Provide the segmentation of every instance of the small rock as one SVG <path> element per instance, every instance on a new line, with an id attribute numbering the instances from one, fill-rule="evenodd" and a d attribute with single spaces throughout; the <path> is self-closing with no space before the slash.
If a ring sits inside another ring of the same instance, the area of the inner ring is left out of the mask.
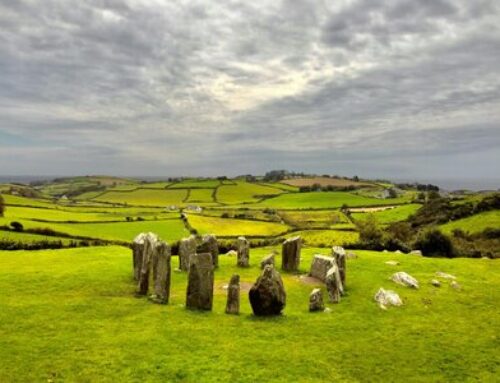
<path id="1" fill-rule="evenodd" d="M 388 265 L 395 266 L 399 265 L 401 264 L 397 261 L 390 260 L 392 261 L 387 261 L 384 263 Z"/>
<path id="2" fill-rule="evenodd" d="M 388 305 L 389 306 L 401 306 L 403 303 L 401 299 L 397 293 L 391 290 L 386 290 L 382 288 L 380 288 L 374 297 L 375 301 L 379 303 L 380 308 L 386 309 Z"/>
<path id="3" fill-rule="evenodd" d="M 402 254 L 402 253 L 399 249 L 394 252 L 397 254 Z"/>
<path id="4" fill-rule="evenodd" d="M 450 285 L 450 286 L 456 290 L 461 290 L 461 285 L 455 281 L 452 281 Z"/>
<path id="5" fill-rule="evenodd" d="M 237 256 L 237 252 L 234 250 L 230 250 L 224 255 L 227 256 Z"/>
<path id="6" fill-rule="evenodd" d="M 418 289 L 419 287 L 418 281 L 414 278 L 405 272 L 398 272 L 394 274 L 393 274 L 391 278 L 391 280 L 398 284 Z"/>
<path id="7" fill-rule="evenodd" d="M 331 308 L 328 308 L 328 307 L 324 309 L 324 312 L 327 313 L 331 313 L 332 312 Z"/>
<path id="8" fill-rule="evenodd" d="M 319 288 L 316 288 L 312 290 L 312 291 L 309 298 L 309 311 L 312 312 L 319 311 L 323 311 L 325 307 L 324 306 L 322 292 Z"/>
<path id="9" fill-rule="evenodd" d="M 434 279 L 432 279 L 431 282 L 432 285 L 436 287 L 440 287 L 441 285 L 441 284 L 438 280 Z"/>
<path id="10" fill-rule="evenodd" d="M 436 272 L 436 276 L 441 278 L 448 279 L 456 280 L 456 277 L 450 274 L 449 274 L 442 272 Z"/>
<path id="11" fill-rule="evenodd" d="M 409 255 L 418 256 L 423 256 L 422 252 L 419 250 L 412 250 L 409 254 Z"/>

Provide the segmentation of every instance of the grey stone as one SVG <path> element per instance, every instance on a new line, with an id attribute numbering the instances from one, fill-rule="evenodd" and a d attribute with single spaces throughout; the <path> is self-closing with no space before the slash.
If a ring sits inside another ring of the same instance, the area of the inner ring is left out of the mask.
<path id="1" fill-rule="evenodd" d="M 328 270 L 335 265 L 335 258 L 317 254 L 313 258 L 309 275 L 320 280 L 324 282 L 325 281 Z"/>
<path id="2" fill-rule="evenodd" d="M 435 279 L 432 279 L 431 282 L 432 285 L 436 287 L 440 287 L 441 285 L 440 281 Z"/>
<path id="3" fill-rule="evenodd" d="M 178 252 L 179 260 L 179 269 L 184 271 L 188 271 L 189 267 L 190 259 L 196 252 L 197 245 L 195 236 L 191 235 L 190 237 L 181 239 L 179 243 L 179 248 Z"/>
<path id="4" fill-rule="evenodd" d="M 207 234 L 202 237 L 202 242 L 198 247 L 197 252 L 200 253 L 209 253 L 211 254 L 214 267 L 217 268 L 218 266 L 218 262 L 219 252 L 218 243 L 215 235 L 211 234 Z"/>
<path id="5" fill-rule="evenodd" d="M 236 274 L 232 276 L 227 289 L 227 301 L 225 313 L 229 314 L 239 314 L 240 304 L 240 276 Z"/>
<path id="6" fill-rule="evenodd" d="M 266 265 L 260 276 L 251 288 L 249 292 L 249 297 L 253 313 L 258 316 L 280 315 L 286 304 L 286 294 L 280 274 L 276 271 L 272 265 Z"/>
<path id="7" fill-rule="evenodd" d="M 132 243 L 133 263 L 133 274 L 134 280 L 139 281 L 143 258 L 144 254 L 144 250 L 146 241 L 157 241 L 157 236 L 153 233 L 141 233 L 136 236 Z"/>
<path id="8" fill-rule="evenodd" d="M 154 250 L 152 259 L 153 267 L 154 295 L 150 298 L 156 303 L 167 304 L 169 300 L 171 277 L 171 251 L 170 247 L 166 242 L 159 241 L 153 246 Z"/>
<path id="9" fill-rule="evenodd" d="M 413 250 L 409 253 L 408 253 L 409 255 L 418 256 L 423 256 L 422 252 L 420 251 L 422 250 Z"/>
<path id="10" fill-rule="evenodd" d="M 292 238 L 285 240 L 282 246 L 282 269 L 286 271 L 298 271 L 300 263 L 300 255 L 301 251 L 302 241 L 300 235 Z"/>
<path id="11" fill-rule="evenodd" d="M 309 311 L 312 312 L 319 311 L 323 311 L 325 307 L 324 305 L 322 292 L 320 288 L 316 288 L 312 290 L 312 291 L 309 298 Z"/>
<path id="12" fill-rule="evenodd" d="M 397 293 L 391 290 L 386 290 L 382 288 L 380 288 L 374 297 L 375 301 L 379 303 L 380 308 L 386 309 L 388 305 L 389 306 L 401 306 L 403 303 L 401 299 Z"/>
<path id="13" fill-rule="evenodd" d="M 263 269 L 266 265 L 270 265 L 274 266 L 275 264 L 275 254 L 274 252 L 266 256 L 261 260 L 260 264 L 260 268 Z"/>
<path id="14" fill-rule="evenodd" d="M 345 288 L 346 282 L 346 253 L 343 247 L 339 246 L 333 246 L 332 249 L 332 255 L 335 259 L 338 267 L 341 279 L 342 284 Z"/>
<path id="15" fill-rule="evenodd" d="M 248 240 L 244 237 L 239 237 L 237 240 L 237 266 L 240 267 L 249 267 L 250 247 Z"/>
<path id="16" fill-rule="evenodd" d="M 386 261 L 385 264 L 392 266 L 396 266 L 400 264 L 398 261 L 390 260 L 391 261 Z"/>
<path id="17" fill-rule="evenodd" d="M 190 309 L 208 310 L 212 310 L 213 298 L 214 276 L 214 269 L 211 253 L 202 253 L 193 255 L 190 260 L 188 279 L 188 284 L 186 298 L 186 307 Z"/>
<path id="18" fill-rule="evenodd" d="M 461 285 L 455 281 L 453 280 L 450 285 L 450 286 L 456 290 L 461 290 Z"/>
<path id="19" fill-rule="evenodd" d="M 456 277 L 453 275 L 442 272 L 436 272 L 436 276 L 440 278 L 454 280 L 456 280 Z"/>
<path id="20" fill-rule="evenodd" d="M 326 275 L 325 282 L 326 287 L 328 294 L 330 303 L 339 303 L 341 295 L 344 293 L 338 266 L 335 263 L 328 271 Z"/>
<path id="21" fill-rule="evenodd" d="M 413 277 L 405 272 L 398 272 L 394 274 L 393 274 L 391 278 L 392 281 L 401 285 L 409 287 L 418 289 L 419 288 L 419 284 L 417 280 Z"/>

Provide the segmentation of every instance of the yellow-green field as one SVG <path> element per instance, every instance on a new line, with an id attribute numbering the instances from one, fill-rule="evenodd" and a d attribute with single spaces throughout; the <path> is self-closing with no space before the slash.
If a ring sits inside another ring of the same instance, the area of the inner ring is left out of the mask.
<path id="1" fill-rule="evenodd" d="M 179 189 L 181 190 L 159 189 L 158 190 L 152 189 L 138 189 L 131 191 L 125 191 L 121 192 L 115 191 L 106 192 L 95 199 L 96 201 L 100 201 L 110 203 L 134 205 L 147 206 L 157 206 L 180 205 L 187 196 L 187 190 Z"/>
<path id="2" fill-rule="evenodd" d="M 495 210 L 474 215 L 470 217 L 465 218 L 449 222 L 449 223 L 440 226 L 441 230 L 446 233 L 451 233 L 455 229 L 460 229 L 464 231 L 464 232 L 475 233 L 482 231 L 487 228 L 500 229 L 500 210 Z"/>

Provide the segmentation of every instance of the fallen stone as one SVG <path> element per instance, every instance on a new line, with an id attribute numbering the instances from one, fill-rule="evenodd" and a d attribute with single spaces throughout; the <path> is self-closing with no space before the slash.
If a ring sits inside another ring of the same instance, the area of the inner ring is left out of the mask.
<path id="1" fill-rule="evenodd" d="M 190 259 L 196 252 L 197 245 L 195 236 L 191 235 L 190 237 L 181 239 L 179 243 L 178 258 L 179 256 L 179 269 L 183 271 L 188 271 L 189 269 Z"/>
<path id="2" fill-rule="evenodd" d="M 319 311 L 323 311 L 325 307 L 324 306 L 322 292 L 319 288 L 315 288 L 317 289 L 313 289 L 310 295 L 309 300 L 309 311 L 312 312 Z"/>
<path id="3" fill-rule="evenodd" d="M 441 278 L 446 279 L 456 280 L 456 277 L 453 275 L 442 272 L 436 272 L 436 276 Z"/>
<path id="4" fill-rule="evenodd" d="M 399 249 L 394 252 L 397 254 L 402 254 L 402 253 Z"/>
<path id="5" fill-rule="evenodd" d="M 419 287 L 418 281 L 414 278 L 405 272 L 398 272 L 394 274 L 393 274 L 391 278 L 392 281 L 401 285 L 409 287 L 418 289 Z"/>
<path id="6" fill-rule="evenodd" d="M 275 253 L 271 253 L 262 259 L 260 263 L 260 268 L 263 269 L 264 269 L 266 265 L 270 265 L 274 266 L 275 264 Z"/>
<path id="7" fill-rule="evenodd" d="M 324 309 L 324 312 L 327 313 L 331 313 L 332 312 L 331 308 L 328 308 L 328 307 Z"/>
<path id="8" fill-rule="evenodd" d="M 440 287 L 441 285 L 440 281 L 436 279 L 432 279 L 431 282 L 432 285 L 436 287 Z"/>
<path id="9" fill-rule="evenodd" d="M 328 271 L 325 279 L 325 283 L 329 298 L 330 303 L 339 303 L 341 295 L 343 295 L 343 287 L 340 276 L 339 269 L 335 263 Z"/>
<path id="10" fill-rule="evenodd" d="M 295 236 L 297 237 L 290 238 L 284 241 L 282 247 L 282 269 L 286 271 L 298 271 L 300 263 L 300 256 L 302 241 L 300 236 Z"/>
<path id="11" fill-rule="evenodd" d="M 200 253 L 209 253 L 211 254 L 214 267 L 217 268 L 218 266 L 219 249 L 216 237 L 212 234 L 207 234 L 202 237 L 202 242 L 198 247 L 197 252 Z"/>
<path id="12" fill-rule="evenodd" d="M 233 250 L 229 250 L 225 255 L 226 256 L 232 257 L 233 256 L 237 256 L 237 251 Z"/>
<path id="13" fill-rule="evenodd" d="M 382 288 L 380 288 L 374 297 L 375 301 L 379 303 L 380 308 L 386 309 L 388 305 L 389 306 L 401 306 L 403 303 L 401 299 L 397 293 L 391 290 L 385 290 Z"/>
<path id="14" fill-rule="evenodd" d="M 226 308 L 225 312 L 228 314 L 239 314 L 240 304 L 240 279 L 239 275 L 235 274 L 231 277 L 228 287 L 227 298 Z"/>
<path id="15" fill-rule="evenodd" d="M 420 251 L 422 250 L 412 250 L 412 252 L 411 250 L 409 254 L 408 252 L 409 255 L 418 256 L 423 256 L 422 252 Z"/>
<path id="16" fill-rule="evenodd" d="M 249 267 L 250 246 L 248 240 L 244 237 L 239 237 L 237 240 L 237 266 L 240 267 Z"/>
<path id="17" fill-rule="evenodd" d="M 280 274 L 270 265 L 266 265 L 261 275 L 249 291 L 249 297 L 253 313 L 258 316 L 279 315 L 282 311 L 286 304 L 286 294 Z"/>
<path id="18" fill-rule="evenodd" d="M 452 281 L 450 285 L 450 286 L 456 290 L 461 290 L 461 285 L 455 281 Z"/>
<path id="19" fill-rule="evenodd" d="M 390 260 L 392 261 L 387 261 L 384 263 L 388 265 L 395 266 L 399 265 L 401 264 L 397 261 Z"/>
<path id="20" fill-rule="evenodd" d="M 346 284 L 346 253 L 343 247 L 339 246 L 333 246 L 332 249 L 332 254 L 335 259 L 336 263 L 338 267 L 341 279 L 342 285 L 344 288 Z"/>
<path id="21" fill-rule="evenodd" d="M 329 269 L 335 265 L 335 258 L 317 254 L 318 255 L 314 255 L 311 265 L 311 268 L 309 274 L 310 276 L 318 279 L 324 282 L 326 278 L 326 275 Z"/>
<path id="22" fill-rule="evenodd" d="M 200 254 L 196 254 L 191 257 L 188 276 L 188 284 L 186 296 L 186 307 L 189 309 L 208 310 L 212 310 L 213 298 L 214 276 L 214 269 L 211 253 L 202 253 Z"/>

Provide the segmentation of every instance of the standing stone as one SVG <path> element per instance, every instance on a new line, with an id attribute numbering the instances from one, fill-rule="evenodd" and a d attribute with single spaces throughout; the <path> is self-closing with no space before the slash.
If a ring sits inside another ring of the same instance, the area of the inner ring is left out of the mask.
<path id="1" fill-rule="evenodd" d="M 133 263 L 133 276 L 135 281 L 139 281 L 140 272 L 142 265 L 142 261 L 144 250 L 145 241 L 149 233 L 141 233 L 136 236 L 132 243 Z"/>
<path id="2" fill-rule="evenodd" d="M 150 272 L 152 262 L 153 252 L 153 245 L 158 239 L 156 235 L 152 233 L 142 233 L 142 239 L 137 242 L 142 245 L 142 255 L 140 258 L 140 266 L 138 274 L 138 280 L 137 295 L 147 295 L 149 286 Z"/>
<path id="3" fill-rule="evenodd" d="M 206 252 L 211 254 L 214 267 L 216 268 L 218 267 L 219 249 L 216 237 L 212 234 L 208 234 L 203 236 L 201 245 L 199 246 L 197 251 L 198 253 L 202 253 Z"/>
<path id="4" fill-rule="evenodd" d="M 179 269 L 183 271 L 188 271 L 189 269 L 190 258 L 196 253 L 196 240 L 195 236 L 191 235 L 190 237 L 181 239 L 179 243 L 179 248 L 178 252 L 179 260 Z"/>
<path id="5" fill-rule="evenodd" d="M 317 288 L 316 288 L 312 290 L 312 291 L 309 298 L 309 310 L 310 312 L 319 311 L 323 311 L 325 307 L 324 306 L 322 293 L 321 289 Z"/>
<path id="6" fill-rule="evenodd" d="M 208 310 L 212 310 L 213 298 L 214 274 L 214 270 L 211 253 L 202 253 L 200 254 L 194 254 L 191 258 L 189 266 L 188 283 L 186 298 L 186 307 L 190 309 Z"/>
<path id="7" fill-rule="evenodd" d="M 343 295 L 343 287 L 338 267 L 336 264 L 330 268 L 327 273 L 325 281 L 326 287 L 329 297 L 329 301 L 332 303 L 339 303 L 341 295 Z"/>
<path id="8" fill-rule="evenodd" d="M 274 268 L 275 262 L 275 254 L 274 252 L 264 257 L 260 263 L 260 268 L 263 269 L 264 269 L 266 265 L 272 265 Z"/>
<path id="9" fill-rule="evenodd" d="M 251 288 L 249 292 L 249 297 L 254 315 L 260 316 L 279 315 L 285 306 L 286 304 L 286 294 L 280 274 L 271 265 L 267 265 L 255 283 Z"/>
<path id="10" fill-rule="evenodd" d="M 282 269 L 286 271 L 298 271 L 300 263 L 300 258 L 301 246 L 302 242 L 300 236 L 296 236 L 285 241 L 282 246 Z"/>
<path id="11" fill-rule="evenodd" d="M 169 245 L 163 241 L 159 241 L 154 244 L 153 259 L 152 257 L 153 265 L 154 294 L 151 299 L 156 303 L 167 304 L 169 300 L 171 276 L 171 250 Z"/>
<path id="12" fill-rule="evenodd" d="M 343 247 L 339 246 L 333 246 L 332 249 L 332 254 L 336 261 L 339 271 L 341 279 L 342 285 L 343 286 L 345 286 L 346 280 L 346 253 Z"/>
<path id="13" fill-rule="evenodd" d="M 313 258 L 309 275 L 320 280 L 324 282 L 326 278 L 326 275 L 329 269 L 335 265 L 335 258 L 317 254 Z"/>
<path id="14" fill-rule="evenodd" d="M 231 278 L 228 286 L 226 310 L 224 311 L 228 314 L 239 314 L 240 300 L 240 279 L 239 275 L 235 274 Z"/>
<path id="15" fill-rule="evenodd" d="M 249 254 L 250 248 L 248 240 L 244 237 L 239 237 L 237 240 L 237 266 L 240 267 L 249 267 Z"/>

